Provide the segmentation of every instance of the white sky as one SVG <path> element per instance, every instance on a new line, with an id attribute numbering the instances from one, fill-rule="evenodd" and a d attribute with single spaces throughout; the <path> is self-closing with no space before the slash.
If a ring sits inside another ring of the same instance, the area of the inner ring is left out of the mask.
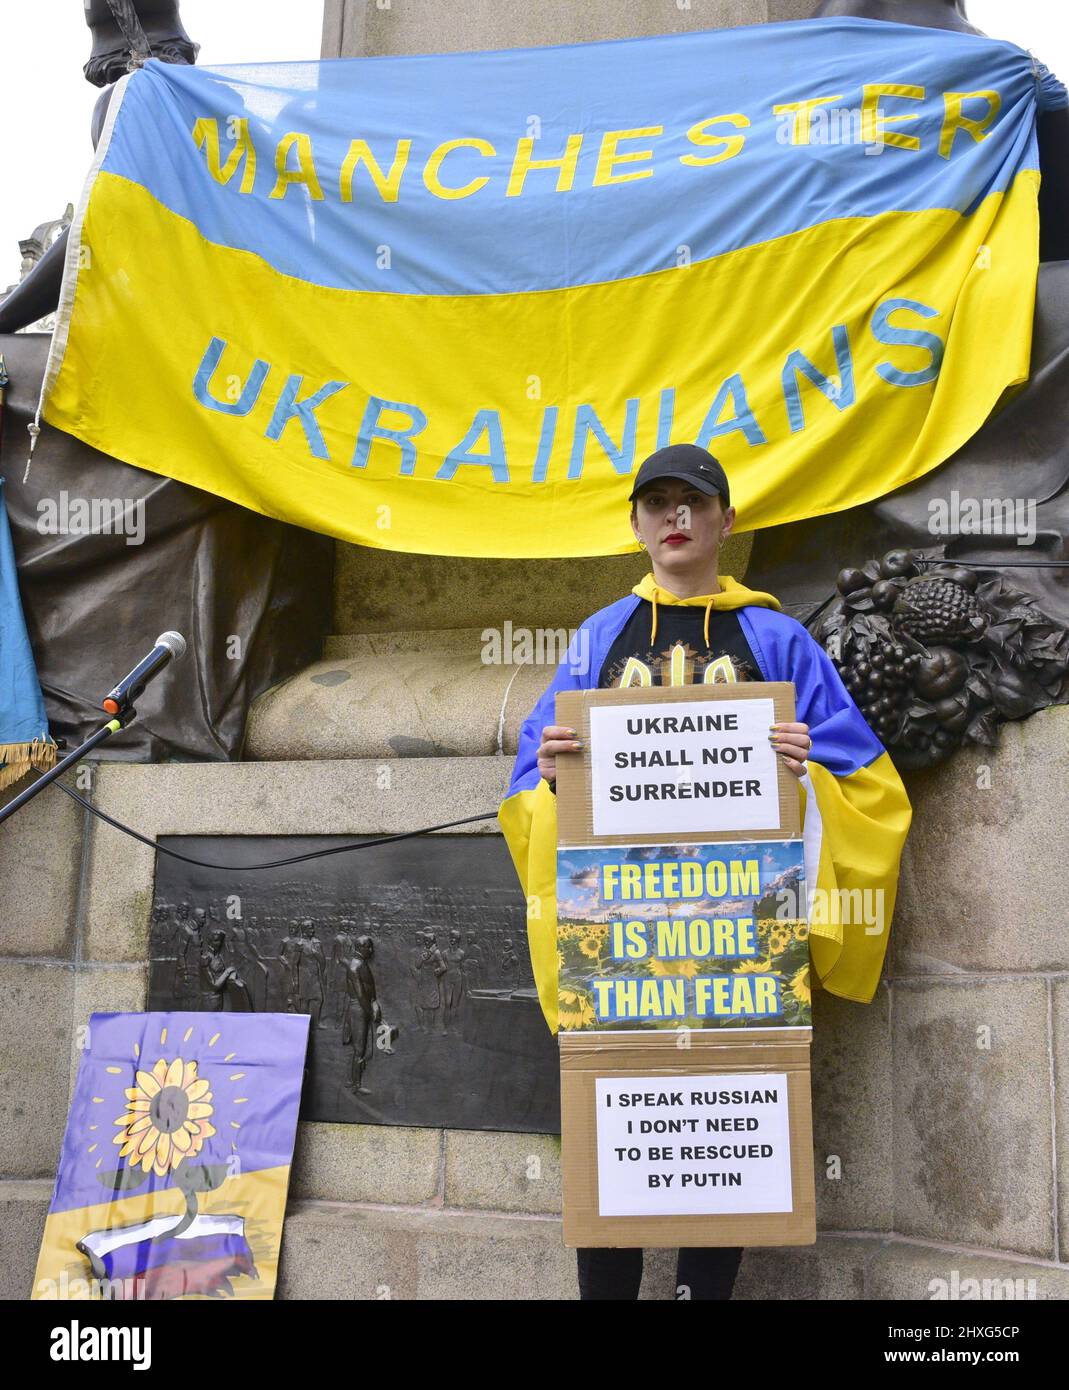
<path id="1" fill-rule="evenodd" d="M 90 36 L 78 0 L 36 0 L 31 4 L 5 0 L 0 11 L 0 85 L 6 113 L 0 223 L 0 292 L 19 277 L 18 239 L 29 235 L 37 223 L 60 216 L 67 202 L 76 202 L 92 155 L 89 133 L 90 115 L 99 90 L 87 84 L 80 69 L 89 56 Z M 181 0 L 181 14 L 188 34 L 202 46 L 197 62 L 208 64 L 318 57 L 321 44 L 323 0 Z M 970 0 L 968 11 L 972 22 L 992 36 L 1009 39 L 1031 50 L 1065 81 L 1069 82 L 1069 7 L 1064 0 Z"/>
<path id="2" fill-rule="evenodd" d="M 17 241 L 29 235 L 37 224 L 60 216 L 68 202 L 76 203 L 92 157 L 89 117 L 101 90 L 87 83 L 81 71 L 90 54 L 91 38 L 79 0 L 2 0 L 0 7 L 0 86 L 5 114 L 3 180 L 0 186 L 0 292 L 17 280 L 21 261 Z M 181 21 L 192 40 L 201 45 L 197 64 L 212 65 L 250 61 L 317 58 L 321 52 L 323 0 L 180 0 Z"/>

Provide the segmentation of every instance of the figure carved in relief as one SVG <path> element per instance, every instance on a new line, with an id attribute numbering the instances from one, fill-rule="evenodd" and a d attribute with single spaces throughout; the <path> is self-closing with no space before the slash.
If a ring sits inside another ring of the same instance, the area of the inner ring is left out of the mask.
<path id="1" fill-rule="evenodd" d="M 375 1030 L 383 1021 L 370 962 L 374 952 L 374 946 L 370 936 L 361 936 L 355 944 L 353 957 L 346 963 L 346 991 L 342 1038 L 343 1044 L 350 1045 L 353 1050 L 349 1089 L 355 1094 L 369 1094 L 368 1088 L 362 1085 L 364 1072 L 373 1055 L 374 1050 Z"/>

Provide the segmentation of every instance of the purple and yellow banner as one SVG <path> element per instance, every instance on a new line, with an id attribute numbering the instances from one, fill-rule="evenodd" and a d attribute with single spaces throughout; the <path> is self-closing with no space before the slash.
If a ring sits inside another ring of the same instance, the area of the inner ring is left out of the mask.
<path id="1" fill-rule="evenodd" d="M 308 1015 L 195 1013 L 93 1014 L 88 1026 L 35 1278 L 33 1298 L 60 1300 L 158 1300 L 199 1296 L 268 1299 L 273 1298 L 308 1033 Z"/>
<path id="2" fill-rule="evenodd" d="M 202 69 L 152 62 L 121 81 L 70 238 L 63 297 L 43 399 L 45 419 L 122 460 L 190 483 L 272 516 L 371 547 L 480 557 L 615 554 L 635 548 L 625 502 L 638 461 L 665 442 L 698 441 L 723 459 L 744 530 L 843 509 L 889 492 L 933 469 L 974 433 L 1007 388 L 1027 378 L 1038 251 L 1036 110 L 1064 101 L 1064 91 L 1012 43 L 860 19 L 827 19 L 565 47 Z"/>

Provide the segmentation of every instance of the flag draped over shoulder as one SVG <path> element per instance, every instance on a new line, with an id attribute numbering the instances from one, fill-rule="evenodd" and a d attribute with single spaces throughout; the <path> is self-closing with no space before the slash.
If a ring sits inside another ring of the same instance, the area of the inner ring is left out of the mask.
<path id="1" fill-rule="evenodd" d="M 698 441 L 724 460 L 745 527 L 757 528 L 847 508 L 889 492 L 935 468 L 973 434 L 1008 387 L 1027 378 L 1038 249 L 1036 112 L 1066 95 L 1021 49 L 999 40 L 859 19 L 827 19 L 564 47 L 200 69 L 152 61 L 120 82 L 72 230 L 58 322 L 42 399 L 45 419 L 107 453 L 275 517 L 365 545 L 416 552 L 529 557 L 624 553 L 635 548 L 623 504 L 636 462 L 667 442 Z"/>
<path id="2" fill-rule="evenodd" d="M 551 1032 L 558 1028 L 556 911 L 557 819 L 555 794 L 538 772 L 536 757 L 543 727 L 555 723 L 555 697 L 559 691 L 596 688 L 605 655 L 642 597 L 736 611 L 764 681 L 793 681 L 796 688 L 796 719 L 809 725 L 812 746 L 803 783 L 803 832 L 811 965 L 821 986 L 831 993 L 862 1003 L 870 1002 L 879 982 L 896 895 L 899 860 L 911 819 L 911 806 L 896 769 L 848 694 L 826 652 L 796 620 L 779 611 L 777 600 L 722 576 L 720 594 L 683 600 L 651 584 L 649 575 L 631 594 L 593 615 L 578 629 L 556 674 L 522 727 L 512 779 L 498 816 L 527 900 L 528 947 L 541 1005 Z"/>
<path id="3" fill-rule="evenodd" d="M 0 695 L 0 790 L 13 784 L 33 768 L 44 771 L 55 765 L 57 749 L 49 731 L 42 695 L 20 601 L 15 558 L 3 492 L 4 479 L 0 479 Z"/>

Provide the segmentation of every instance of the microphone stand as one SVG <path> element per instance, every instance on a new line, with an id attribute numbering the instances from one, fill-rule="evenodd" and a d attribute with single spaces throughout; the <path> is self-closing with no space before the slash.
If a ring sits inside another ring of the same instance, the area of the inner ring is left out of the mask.
<path id="1" fill-rule="evenodd" d="M 0 809 L 0 824 L 12 815 L 88 752 L 125 726 L 136 716 L 136 710 L 128 705 L 118 711 L 117 715 L 96 731 L 77 748 L 71 752 L 6 805 Z"/>

